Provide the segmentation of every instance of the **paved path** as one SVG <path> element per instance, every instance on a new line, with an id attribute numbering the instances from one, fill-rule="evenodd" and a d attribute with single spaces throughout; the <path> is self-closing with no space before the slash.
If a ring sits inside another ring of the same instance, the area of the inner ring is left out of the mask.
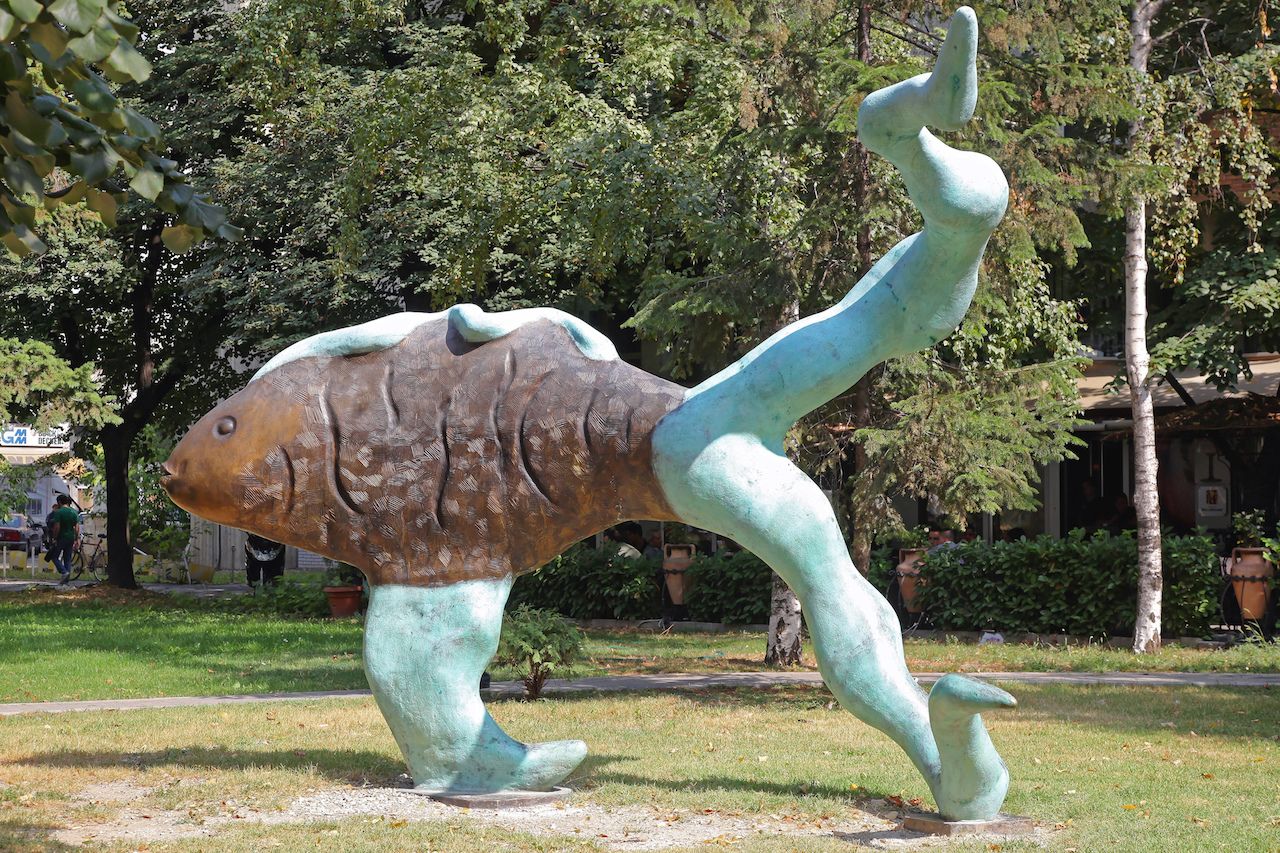
<path id="1" fill-rule="evenodd" d="M 741 672 L 737 673 L 606 676 L 570 680 L 550 679 L 543 691 L 552 694 L 670 690 L 699 690 L 742 687 L 762 688 L 791 685 L 819 685 L 823 682 L 817 672 Z M 969 674 L 990 681 L 1042 684 L 1057 683 L 1080 685 L 1280 688 L 1280 674 L 1249 673 L 1067 673 L 1000 672 Z M 172 697 L 56 702 L 0 704 L 0 716 L 35 713 L 166 708 L 281 701 L 297 701 L 370 696 L 368 690 L 351 690 L 191 697 Z M 520 681 L 494 682 L 488 693 L 492 696 L 517 696 L 524 692 Z M 917 673 L 920 683 L 929 684 L 941 677 L 942 673 Z"/>
<path id="2" fill-rule="evenodd" d="M 165 594 L 183 594 L 199 598 L 214 598 L 248 594 L 252 592 L 252 588 L 246 584 L 189 584 L 167 583 L 141 583 L 141 588 L 148 591 Z M 16 576 L 6 579 L 0 579 L 0 593 L 13 592 L 22 592 L 37 586 L 50 587 L 59 587 L 59 581 L 50 579 L 40 578 L 33 579 Z M 78 580 L 69 585 L 77 588 L 95 585 L 93 581 Z"/>

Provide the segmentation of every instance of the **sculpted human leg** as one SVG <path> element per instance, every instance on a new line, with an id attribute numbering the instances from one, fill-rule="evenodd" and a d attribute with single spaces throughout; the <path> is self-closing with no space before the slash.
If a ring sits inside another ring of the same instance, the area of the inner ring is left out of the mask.
<path id="1" fill-rule="evenodd" d="M 507 790 L 547 790 L 565 779 L 586 756 L 586 744 L 575 740 L 526 745 L 508 736 L 489 715 L 480 697 L 478 686 L 482 671 L 496 651 L 504 605 L 511 586 L 511 578 L 496 581 L 478 580 L 437 587 L 373 586 L 365 626 L 364 664 L 373 694 L 408 763 L 416 788 L 432 792 L 489 793 Z"/>
<path id="2" fill-rule="evenodd" d="M 655 466 L 674 509 L 692 523 L 728 535 L 767 562 L 800 597 L 823 679 L 844 708 L 897 741 L 926 779 L 942 814 L 951 819 L 985 819 L 996 814 L 1007 790 L 1008 774 L 976 714 L 984 708 L 1012 706 L 1014 699 L 998 689 L 954 675 L 929 703 L 906 667 L 897 619 L 888 603 L 853 566 L 828 499 L 813 482 L 781 453 L 748 434 L 725 435 L 700 448 L 697 426 L 684 422 L 677 411 L 661 424 L 655 436 Z"/>

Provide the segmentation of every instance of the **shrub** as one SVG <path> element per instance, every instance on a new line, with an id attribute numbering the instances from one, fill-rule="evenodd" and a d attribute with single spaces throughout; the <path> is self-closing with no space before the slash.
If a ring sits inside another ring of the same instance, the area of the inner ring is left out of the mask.
<path id="1" fill-rule="evenodd" d="M 660 589 L 657 582 L 661 568 L 659 561 L 647 559 L 625 559 L 611 549 L 598 550 L 575 546 L 533 573 L 523 575 L 515 581 L 509 600 L 511 609 L 522 605 L 551 610 L 573 619 L 609 618 L 618 619 L 646 619 L 656 617 L 660 610 Z"/>
<path id="2" fill-rule="evenodd" d="M 772 569 L 758 557 L 746 550 L 729 556 L 698 556 L 688 570 L 687 579 L 689 585 L 686 600 L 688 615 L 694 621 L 718 622 L 741 625 L 767 623 L 769 616 L 772 588 Z"/>
<path id="3" fill-rule="evenodd" d="M 921 602 L 930 621 L 938 628 L 957 630 L 999 629 L 1008 631 L 1102 636 L 1132 633 L 1135 618 L 1137 546 L 1132 535 L 1109 536 L 1101 532 L 1088 539 L 1082 531 L 1074 531 L 1062 540 L 1042 535 L 1034 539 L 988 545 L 972 543 L 930 553 L 922 567 Z M 1221 579 L 1212 541 L 1205 537 L 1164 537 L 1163 632 L 1170 636 L 1204 635 L 1216 611 Z"/>
<path id="4" fill-rule="evenodd" d="M 527 698 L 531 700 L 539 698 L 546 680 L 553 671 L 564 667 L 582 655 L 584 639 L 582 632 L 557 613 L 522 605 L 504 615 L 500 642 L 494 659 L 497 664 L 520 667 L 528 671 L 523 678 Z"/>
<path id="5" fill-rule="evenodd" d="M 267 614 L 294 617 L 325 617 L 329 615 L 329 606 L 316 575 L 286 575 L 274 585 L 267 586 L 251 594 L 207 599 L 190 599 L 191 606 L 222 612 Z"/>

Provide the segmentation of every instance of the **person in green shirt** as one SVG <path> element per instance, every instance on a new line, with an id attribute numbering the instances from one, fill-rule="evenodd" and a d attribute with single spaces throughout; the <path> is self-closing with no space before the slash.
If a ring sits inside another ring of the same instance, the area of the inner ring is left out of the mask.
<path id="1" fill-rule="evenodd" d="M 79 515 L 71 505 L 71 498 L 63 493 L 56 498 L 57 508 L 52 514 L 53 528 L 51 532 L 54 543 L 52 550 L 53 561 L 61 577 L 61 583 L 66 585 L 70 581 L 72 557 L 79 531 Z"/>

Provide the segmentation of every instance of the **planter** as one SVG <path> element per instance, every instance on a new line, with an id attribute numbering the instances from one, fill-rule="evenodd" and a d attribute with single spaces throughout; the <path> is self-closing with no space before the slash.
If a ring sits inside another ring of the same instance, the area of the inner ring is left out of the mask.
<path id="1" fill-rule="evenodd" d="M 1274 566 L 1263 557 L 1264 551 L 1260 548 L 1235 548 L 1232 552 L 1232 560 L 1229 573 L 1233 590 L 1240 607 L 1242 621 L 1261 621 L 1266 613 L 1270 587 L 1270 580 L 1274 574 Z"/>
<path id="2" fill-rule="evenodd" d="M 905 548 L 899 550 L 900 561 L 896 568 L 899 586 L 900 598 L 904 609 L 907 613 L 918 614 L 923 611 L 917 600 L 918 586 L 920 585 L 919 572 L 919 562 L 928 549 L 923 548 Z"/>
<path id="3" fill-rule="evenodd" d="M 691 545 L 677 544 L 669 544 L 664 547 L 663 574 L 670 606 L 664 614 L 663 623 L 687 620 L 685 600 L 687 590 L 686 573 L 695 556 L 695 547 Z"/>
<path id="4" fill-rule="evenodd" d="M 189 578 L 189 582 L 195 584 L 206 584 L 211 583 L 214 577 L 215 570 L 215 566 L 211 564 L 207 565 L 191 563 L 187 567 Z"/>
<path id="5" fill-rule="evenodd" d="M 327 597 L 332 617 L 337 618 L 345 618 L 355 615 L 360 609 L 362 594 L 362 586 L 345 586 L 323 587 L 323 591 Z"/>

